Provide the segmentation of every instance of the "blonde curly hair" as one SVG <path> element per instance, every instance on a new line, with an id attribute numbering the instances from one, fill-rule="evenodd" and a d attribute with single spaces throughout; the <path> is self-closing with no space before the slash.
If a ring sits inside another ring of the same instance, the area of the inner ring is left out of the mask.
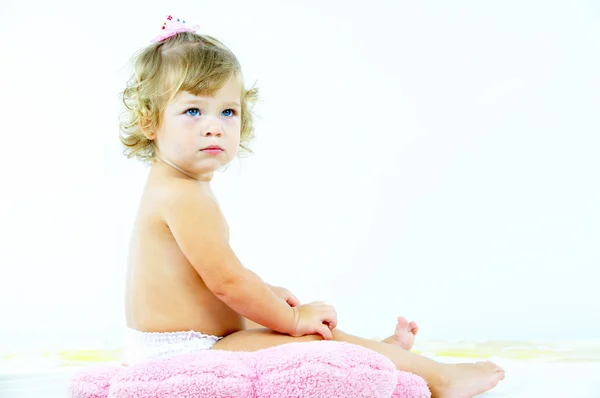
<path id="1" fill-rule="evenodd" d="M 125 107 L 120 116 L 119 125 L 119 138 L 124 147 L 124 153 L 128 158 L 135 157 L 146 163 L 152 163 L 155 158 L 154 141 L 147 138 L 144 132 L 154 132 L 160 125 L 163 112 L 167 106 L 179 92 L 186 91 L 196 95 L 212 95 L 222 87 L 231 77 L 237 77 L 242 80 L 241 67 L 236 57 L 223 43 L 212 37 L 189 32 L 182 32 L 162 41 L 146 47 L 133 57 L 133 73 L 122 93 L 122 101 Z M 242 155 L 252 152 L 248 145 L 254 137 L 254 127 L 252 109 L 258 98 L 258 88 L 245 89 L 242 81 L 240 146 L 238 154 Z"/>

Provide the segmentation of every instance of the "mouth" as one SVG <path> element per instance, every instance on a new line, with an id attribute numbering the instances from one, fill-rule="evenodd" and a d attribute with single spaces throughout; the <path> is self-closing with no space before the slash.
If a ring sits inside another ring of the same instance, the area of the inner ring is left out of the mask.
<path id="1" fill-rule="evenodd" d="M 223 151 L 222 147 L 221 147 L 217 145 L 213 145 L 206 147 L 200 150 L 203 151 Z"/>

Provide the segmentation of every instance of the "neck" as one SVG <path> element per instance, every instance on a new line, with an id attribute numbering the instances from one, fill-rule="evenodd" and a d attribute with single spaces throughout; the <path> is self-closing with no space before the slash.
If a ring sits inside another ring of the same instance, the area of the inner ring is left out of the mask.
<path id="1" fill-rule="evenodd" d="M 160 155 L 157 150 L 155 154 L 156 159 L 169 166 L 188 177 L 200 182 L 210 182 L 212 178 L 214 173 L 209 173 L 205 174 L 195 175 L 184 170 L 165 158 Z"/>

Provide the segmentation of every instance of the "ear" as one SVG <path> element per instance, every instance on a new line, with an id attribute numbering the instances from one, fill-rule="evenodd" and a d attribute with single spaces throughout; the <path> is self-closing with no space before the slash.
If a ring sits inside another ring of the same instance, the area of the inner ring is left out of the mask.
<path id="1" fill-rule="evenodd" d="M 146 138 L 150 140 L 155 140 L 156 136 L 155 132 L 150 130 L 148 121 L 143 119 L 140 119 L 139 124 L 140 129 Z"/>

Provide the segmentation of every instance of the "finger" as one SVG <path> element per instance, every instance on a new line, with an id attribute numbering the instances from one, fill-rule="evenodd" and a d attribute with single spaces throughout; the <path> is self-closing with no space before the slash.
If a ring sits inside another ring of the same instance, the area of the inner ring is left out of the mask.
<path id="1" fill-rule="evenodd" d="M 337 326 L 337 313 L 334 307 L 329 305 L 327 305 L 322 308 L 321 309 L 321 315 L 322 319 L 321 319 L 323 322 L 332 323 L 334 324 L 334 327 Z"/>
<path id="2" fill-rule="evenodd" d="M 317 332 L 325 339 L 323 340 L 332 340 L 332 333 L 328 326 L 324 324 L 323 324 L 318 328 Z"/>
<path id="3" fill-rule="evenodd" d="M 286 300 L 288 304 L 292 307 L 295 307 L 300 305 L 300 302 L 298 298 L 292 294 L 290 294 Z"/>
<path id="4" fill-rule="evenodd" d="M 337 314 L 334 309 L 333 311 L 328 318 L 328 323 L 330 327 L 331 331 L 332 330 L 337 327 L 338 322 L 337 315 Z"/>
<path id="5" fill-rule="evenodd" d="M 338 323 L 337 318 L 336 316 L 335 318 L 334 318 L 328 322 L 330 329 L 332 330 L 336 328 Z"/>
<path id="6" fill-rule="evenodd" d="M 333 330 L 335 327 L 336 326 L 332 323 L 326 322 L 323 323 L 326 324 L 330 330 Z"/>
<path id="7" fill-rule="evenodd" d="M 300 305 L 300 303 L 298 299 L 293 299 L 291 298 L 287 300 L 288 305 L 292 307 L 296 307 Z"/>

